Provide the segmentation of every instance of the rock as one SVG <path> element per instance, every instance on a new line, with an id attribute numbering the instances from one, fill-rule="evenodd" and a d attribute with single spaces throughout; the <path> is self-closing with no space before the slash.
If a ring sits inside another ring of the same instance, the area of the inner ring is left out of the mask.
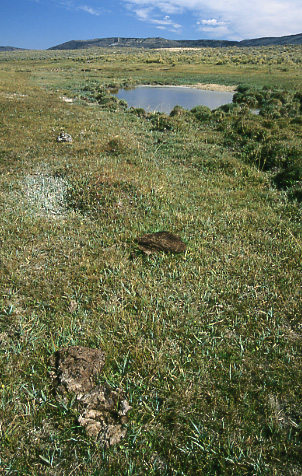
<path id="1" fill-rule="evenodd" d="M 71 135 L 68 134 L 64 132 L 63 132 L 57 137 L 57 141 L 60 142 L 67 142 L 72 143 L 72 139 Z"/>
<path id="2" fill-rule="evenodd" d="M 158 251 L 162 251 L 170 253 L 181 253 L 185 251 L 186 245 L 179 236 L 164 231 L 162 232 L 157 232 L 143 235 L 136 240 L 138 243 L 138 248 L 147 254 Z"/>
<path id="3" fill-rule="evenodd" d="M 105 354 L 99 349 L 91 349 L 86 347 L 74 346 L 67 349 L 62 349 L 56 352 L 50 359 L 51 370 L 49 374 L 53 381 L 57 396 L 65 398 L 68 391 L 76 395 L 76 405 L 80 413 L 78 420 L 79 424 L 85 428 L 88 435 L 96 439 L 103 445 L 107 447 L 117 443 L 126 435 L 126 429 L 124 426 L 128 420 L 127 413 L 132 408 L 125 399 L 123 391 L 120 389 L 112 390 L 107 384 L 101 385 L 95 385 L 94 378 L 101 372 L 105 362 Z"/>

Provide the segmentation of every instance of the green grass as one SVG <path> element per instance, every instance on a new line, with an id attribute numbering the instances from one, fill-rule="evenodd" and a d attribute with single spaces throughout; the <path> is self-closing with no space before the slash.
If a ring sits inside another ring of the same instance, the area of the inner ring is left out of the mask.
<path id="1" fill-rule="evenodd" d="M 171 70 L 161 70 L 163 63 L 147 63 L 147 53 L 125 51 L 108 57 L 97 49 L 92 52 L 29 52 L 0 55 L 0 97 L 1 117 L 0 140 L 0 291 L 0 474 L 63 475 L 247 475 L 294 476 L 302 472 L 301 261 L 301 203 L 273 185 L 273 171 L 262 171 L 249 153 L 237 116 L 219 111 L 203 122 L 188 112 L 173 117 L 150 115 L 143 118 L 117 107 L 115 111 L 88 102 L 94 101 L 95 87 L 83 89 L 92 80 L 106 88 L 112 81 L 185 83 L 196 82 L 243 83 L 260 90 L 266 82 L 294 93 L 299 89 L 300 63 L 287 64 L 288 71 L 280 71 L 277 61 L 284 56 L 284 49 L 268 49 L 277 58 L 269 75 L 267 63 L 251 65 L 255 58 L 261 59 L 266 51 L 254 49 L 249 63 L 236 66 L 215 64 L 227 50 L 209 50 L 206 64 L 203 53 L 160 52 L 166 63 L 174 61 Z M 107 357 L 104 372 L 98 379 L 123 388 L 132 408 L 126 437 L 119 446 L 104 450 L 77 425 L 71 396 L 69 404 L 55 400 L 48 375 L 48 358 L 58 348 L 71 345 L 102 347 Z M 164 230 L 179 234 L 188 246 L 185 254 L 173 256 L 162 253 L 145 257 L 136 247 L 135 238 L 144 233 Z M 272 120 L 279 140 L 301 146 L 301 128 L 282 116 Z M 245 115 L 245 129 L 253 132 L 269 126 L 267 117 Z M 73 144 L 55 142 L 62 130 L 72 135 Z M 296 59 L 301 50 L 293 48 L 286 52 Z M 62 101 L 62 95 L 75 98 L 73 104 Z M 237 58 L 245 55 L 236 49 Z"/>

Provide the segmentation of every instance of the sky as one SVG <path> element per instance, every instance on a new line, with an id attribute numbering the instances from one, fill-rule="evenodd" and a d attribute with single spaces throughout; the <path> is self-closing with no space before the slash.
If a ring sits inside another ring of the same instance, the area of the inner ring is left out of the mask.
<path id="1" fill-rule="evenodd" d="M 133 38 L 160 37 L 171 39 L 214 39 L 237 40 L 274 36 L 282 36 L 302 33 L 302 0 L 0 0 L 0 46 L 11 46 L 32 49 L 45 49 L 72 40 L 81 40 L 111 37 L 129 37 Z"/>

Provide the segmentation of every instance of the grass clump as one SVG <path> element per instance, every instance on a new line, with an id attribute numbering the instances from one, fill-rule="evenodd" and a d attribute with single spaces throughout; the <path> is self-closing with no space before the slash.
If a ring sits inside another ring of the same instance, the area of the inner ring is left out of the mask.
<path id="1" fill-rule="evenodd" d="M 211 111 L 208 107 L 204 106 L 197 106 L 192 109 L 191 108 L 191 113 L 200 121 L 202 122 L 208 120 L 210 120 L 209 119 L 211 115 Z"/>

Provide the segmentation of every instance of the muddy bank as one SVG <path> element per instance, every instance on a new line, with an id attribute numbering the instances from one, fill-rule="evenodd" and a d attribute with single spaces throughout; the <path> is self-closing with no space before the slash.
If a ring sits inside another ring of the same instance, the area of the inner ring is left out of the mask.
<path id="1" fill-rule="evenodd" d="M 195 83 L 197 84 L 187 85 L 183 87 L 188 87 L 198 89 L 208 90 L 212 91 L 229 92 L 234 92 L 236 91 L 238 86 L 234 85 L 235 86 L 229 86 L 217 84 L 199 83 Z"/>

